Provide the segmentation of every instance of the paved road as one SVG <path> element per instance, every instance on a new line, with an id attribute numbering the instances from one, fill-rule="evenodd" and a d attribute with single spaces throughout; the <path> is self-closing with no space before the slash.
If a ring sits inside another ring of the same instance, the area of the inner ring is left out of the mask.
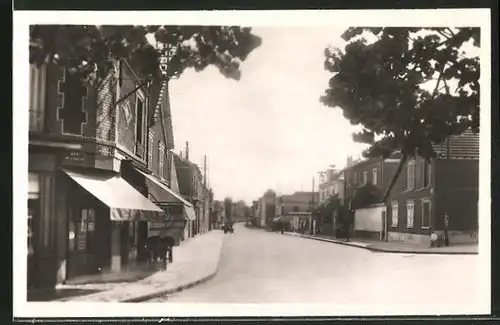
<path id="1" fill-rule="evenodd" d="M 234 234 L 228 234 L 224 240 L 219 272 L 212 280 L 191 289 L 162 298 L 153 300 L 153 302 L 167 302 L 242 303 L 320 303 L 392 304 L 412 306 L 416 304 L 434 304 L 454 306 L 470 306 L 478 301 L 478 290 L 475 284 L 478 270 L 478 255 L 413 255 L 407 254 L 373 253 L 363 249 L 290 236 L 237 226 Z"/>

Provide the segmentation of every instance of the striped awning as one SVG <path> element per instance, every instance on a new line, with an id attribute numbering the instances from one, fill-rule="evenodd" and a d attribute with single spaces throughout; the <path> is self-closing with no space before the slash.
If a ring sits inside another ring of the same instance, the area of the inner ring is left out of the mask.
<path id="1" fill-rule="evenodd" d="M 62 171 L 88 192 L 104 204 L 110 208 L 110 219 L 113 221 L 132 221 L 137 220 L 150 221 L 154 222 L 162 219 L 164 213 L 162 209 L 154 204 L 117 174 L 95 170 L 82 170 L 62 168 Z"/>

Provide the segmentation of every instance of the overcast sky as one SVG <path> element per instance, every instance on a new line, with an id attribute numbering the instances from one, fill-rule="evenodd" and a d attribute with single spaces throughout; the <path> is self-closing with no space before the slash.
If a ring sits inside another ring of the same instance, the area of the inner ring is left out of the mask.
<path id="1" fill-rule="evenodd" d="M 190 159 L 202 167 L 203 155 L 207 154 L 209 181 L 218 200 L 230 195 L 235 200 L 242 199 L 249 203 L 263 194 L 266 189 L 273 189 L 285 194 L 300 190 L 311 191 L 313 177 L 317 177 L 317 173 L 332 164 L 343 166 L 348 155 L 358 155 L 364 146 L 353 142 L 351 135 L 354 129 L 342 115 L 341 110 L 322 106 L 318 100 L 328 85 L 329 75 L 323 68 L 323 50 L 328 45 L 343 45 L 339 36 L 345 28 L 305 27 L 261 27 L 253 29 L 254 33 L 262 37 L 263 43 L 241 65 L 242 77 L 239 82 L 224 78 L 215 68 L 210 67 L 200 74 L 188 69 L 179 80 L 171 81 L 171 100 L 176 152 L 184 151 L 186 141 L 190 142 Z"/>

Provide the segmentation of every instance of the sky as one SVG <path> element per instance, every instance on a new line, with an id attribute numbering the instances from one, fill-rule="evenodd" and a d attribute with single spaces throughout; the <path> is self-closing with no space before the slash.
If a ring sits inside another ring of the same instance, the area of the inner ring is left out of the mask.
<path id="1" fill-rule="evenodd" d="M 236 200 L 244 200 L 248 203 L 260 197 L 268 188 L 284 194 L 300 191 L 311 191 L 313 176 L 317 187 L 319 171 L 324 170 L 332 164 L 343 168 L 348 155 L 358 155 L 366 145 L 353 143 L 351 133 L 356 130 L 343 116 L 340 108 L 327 108 L 318 101 L 328 85 L 329 73 L 323 69 L 323 50 L 329 45 L 338 46 L 343 44 L 340 35 L 345 28 L 305 27 L 253 27 L 254 33 L 262 38 L 262 44 L 241 65 L 242 76 L 240 81 L 229 80 L 222 76 L 216 68 L 210 67 L 199 73 L 189 69 L 178 79 L 171 82 L 170 91 L 176 153 L 185 150 L 185 142 L 189 141 L 191 160 L 203 167 L 203 156 L 207 155 L 209 185 L 213 188 L 216 200 L 229 196 Z"/>

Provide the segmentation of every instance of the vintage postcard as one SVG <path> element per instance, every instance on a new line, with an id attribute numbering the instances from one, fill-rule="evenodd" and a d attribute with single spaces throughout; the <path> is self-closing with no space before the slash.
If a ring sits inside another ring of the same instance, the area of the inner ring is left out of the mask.
<path id="1" fill-rule="evenodd" d="M 119 12 L 14 12 L 14 287 L 14 317 L 336 316 L 489 314 L 490 310 L 490 69 L 490 13 L 488 9 L 430 10 L 344 10 L 168 12 L 157 11 Z"/>

